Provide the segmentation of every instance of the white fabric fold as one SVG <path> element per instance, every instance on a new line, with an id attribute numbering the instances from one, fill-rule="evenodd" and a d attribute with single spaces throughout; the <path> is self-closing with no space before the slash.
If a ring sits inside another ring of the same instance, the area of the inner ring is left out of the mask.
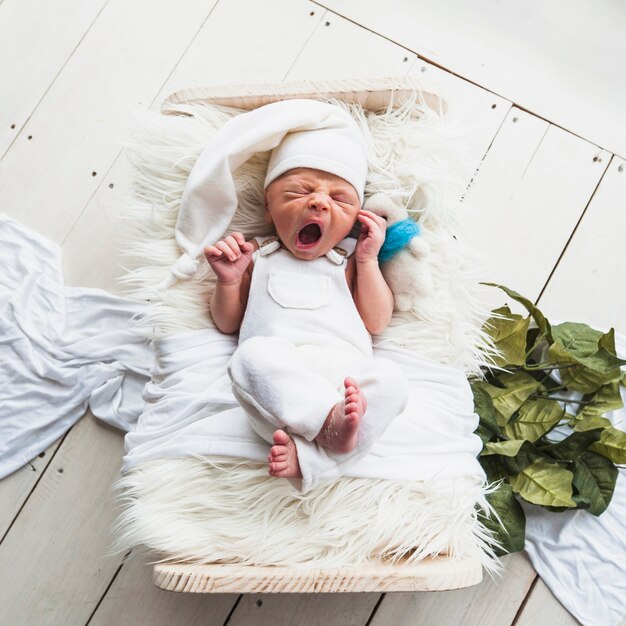
<path id="1" fill-rule="evenodd" d="M 131 319 L 143 305 L 94 289 L 66 288 L 63 283 L 60 249 L 56 245 L 4 215 L 0 215 L 0 266 L 2 270 L 0 281 L 0 478 L 12 473 L 43 451 L 70 428 L 89 408 L 95 416 L 115 427 L 127 430 L 135 424 L 143 406 L 141 393 L 147 379 L 152 358 L 149 347 L 133 326 Z"/>

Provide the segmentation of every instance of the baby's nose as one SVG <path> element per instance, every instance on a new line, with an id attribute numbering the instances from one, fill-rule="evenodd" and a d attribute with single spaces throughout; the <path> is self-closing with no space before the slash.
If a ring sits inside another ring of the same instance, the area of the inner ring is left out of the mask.
<path id="1" fill-rule="evenodd" d="M 308 204 L 309 208 L 317 210 L 328 210 L 330 205 L 327 198 L 322 194 L 314 194 L 309 200 Z"/>

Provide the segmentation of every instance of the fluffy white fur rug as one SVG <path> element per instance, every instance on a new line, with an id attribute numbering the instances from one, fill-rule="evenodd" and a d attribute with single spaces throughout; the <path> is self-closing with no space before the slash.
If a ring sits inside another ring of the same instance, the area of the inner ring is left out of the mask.
<path id="1" fill-rule="evenodd" d="M 287 481 L 268 477 L 266 464 L 221 457 L 158 460 L 145 463 L 123 476 L 115 485 L 123 509 L 113 530 L 112 553 L 143 545 L 160 554 L 153 562 L 178 561 L 327 566 L 352 565 L 380 558 L 418 560 L 428 555 L 447 554 L 452 558 L 471 556 L 480 560 L 491 575 L 502 570 L 493 552 L 490 532 L 478 521 L 477 508 L 495 515 L 484 496 L 490 489 L 475 477 L 427 483 L 349 478 L 330 481 L 304 495 L 298 494 Z M 429 262 L 435 288 L 433 296 L 422 303 L 419 309 L 395 315 L 383 337 L 433 359 L 474 373 L 490 358 L 491 348 L 480 327 L 489 312 L 474 296 L 473 254 L 463 242 L 460 199 L 471 174 L 464 151 L 469 145 L 467 130 L 452 126 L 443 115 L 428 108 L 417 93 L 400 106 L 377 115 L 333 99 L 352 113 L 368 138 L 370 175 L 365 197 L 380 192 L 404 201 L 419 223 L 432 251 Z M 174 105 L 171 116 L 141 112 L 127 151 L 137 170 L 135 194 L 119 211 L 130 221 L 133 233 L 127 247 L 136 267 L 123 279 L 134 297 L 148 301 L 144 317 L 156 338 L 212 325 L 208 304 L 215 280 L 207 263 L 195 278 L 162 292 L 157 288 L 180 253 L 173 234 L 185 181 L 200 152 L 217 128 L 238 111 L 214 105 Z M 237 174 L 239 208 L 229 230 L 239 230 L 248 236 L 268 234 L 262 211 L 262 183 L 269 154 L 256 155 Z"/>

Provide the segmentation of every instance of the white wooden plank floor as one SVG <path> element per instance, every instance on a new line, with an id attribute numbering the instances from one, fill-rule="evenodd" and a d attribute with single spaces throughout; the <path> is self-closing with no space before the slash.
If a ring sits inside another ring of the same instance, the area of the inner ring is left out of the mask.
<path id="1" fill-rule="evenodd" d="M 550 316 L 611 326 L 625 333 L 626 292 L 619 280 L 626 256 L 621 237 L 625 225 L 626 173 L 620 151 L 619 116 L 595 119 L 596 99 L 571 101 L 572 90 L 590 87 L 583 81 L 611 56 L 616 40 L 604 37 L 602 51 L 585 49 L 576 68 L 567 67 L 568 80 L 550 85 L 550 99 L 541 99 L 529 76 L 511 88 L 509 56 L 481 73 L 476 54 L 465 56 L 454 37 L 457 21 L 441 19 L 442 4 L 423 3 L 420 24 L 437 23 L 441 37 L 435 40 L 415 27 L 414 3 L 395 1 L 395 12 L 371 0 L 322 2 L 337 13 L 306 0 L 223 0 L 199 1 L 58 0 L 53 6 L 39 0 L 3 0 L 0 4 L 0 210 L 62 245 L 67 284 L 117 290 L 116 279 L 123 271 L 116 258 L 116 244 L 122 224 L 115 204 L 129 191 L 132 173 L 119 145 L 134 105 L 156 108 L 165 96 L 180 88 L 208 84 L 413 74 L 446 94 L 452 112 L 470 131 L 476 171 L 469 176 L 464 201 L 471 224 L 469 238 L 484 256 L 484 280 L 502 282 L 538 301 Z M 239 624 L 341 624 L 508 625 L 577 623 L 537 577 L 525 553 L 505 556 L 506 576 L 468 589 L 435 593 L 284 595 L 182 595 L 160 591 L 151 584 L 151 570 L 135 553 L 123 567 L 117 558 L 104 558 L 115 513 L 110 487 L 117 476 L 123 451 L 122 434 L 97 422 L 89 413 L 47 451 L 0 483 L 0 624 Z M 620 84 L 611 91 L 602 82 L 602 97 L 608 112 L 621 111 Z M 600 6 L 614 15 L 613 29 L 624 28 L 623 12 L 606 0 Z M 538 61 L 561 63 L 553 46 Z M 504 25 L 495 22 L 502 13 L 493 13 L 489 35 Z M 486 295 L 497 306 L 503 299 L 491 292 Z"/>

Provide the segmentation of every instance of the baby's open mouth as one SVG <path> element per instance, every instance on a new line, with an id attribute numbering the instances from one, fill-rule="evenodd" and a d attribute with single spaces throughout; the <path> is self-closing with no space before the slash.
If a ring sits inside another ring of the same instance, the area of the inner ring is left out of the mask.
<path id="1" fill-rule="evenodd" d="M 296 245 L 301 248 L 310 247 L 314 246 L 320 239 L 322 235 L 322 232 L 319 224 L 314 223 L 307 224 L 298 231 L 296 238 Z"/>

